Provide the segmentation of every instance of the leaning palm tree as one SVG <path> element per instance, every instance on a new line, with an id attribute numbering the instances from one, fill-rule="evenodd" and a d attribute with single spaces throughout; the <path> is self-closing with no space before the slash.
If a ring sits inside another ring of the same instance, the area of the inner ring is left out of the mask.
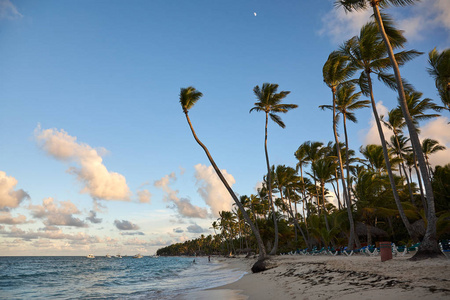
<path id="1" fill-rule="evenodd" d="M 439 94 L 442 102 L 446 108 L 446 109 L 450 111 L 450 48 L 444 50 L 440 53 L 435 48 L 429 52 L 429 60 L 428 60 L 430 67 L 427 69 L 429 73 L 435 80 L 435 84 Z"/>
<path id="2" fill-rule="evenodd" d="M 270 203 L 272 207 L 275 230 L 275 240 L 273 248 L 269 254 L 274 255 L 276 254 L 278 246 L 278 227 L 272 197 L 271 173 L 268 153 L 267 144 L 267 140 L 268 116 L 278 125 L 283 128 L 285 128 L 285 124 L 277 113 L 286 113 L 290 110 L 299 107 L 295 104 L 281 104 L 282 100 L 291 92 L 287 91 L 282 91 L 277 94 L 278 84 L 264 83 L 261 88 L 257 85 L 253 90 L 258 101 L 253 104 L 255 105 L 250 111 L 261 111 L 265 113 L 265 144 L 264 142 L 267 169 L 268 195 Z"/>
<path id="3" fill-rule="evenodd" d="M 347 57 L 336 51 L 334 51 L 329 56 L 323 67 L 323 79 L 332 92 L 333 128 L 333 132 L 334 134 L 339 167 L 343 189 L 344 198 L 347 205 L 347 211 L 350 227 L 350 234 L 348 244 L 348 249 L 353 249 L 354 242 L 358 243 L 356 240 L 355 228 L 351 206 L 352 208 L 350 196 L 348 192 L 345 181 L 339 140 L 337 130 L 336 98 L 336 91 L 338 86 L 348 81 L 355 72 L 355 68 L 350 64 Z"/>
<path id="4" fill-rule="evenodd" d="M 228 183 L 220 170 L 213 159 L 207 148 L 198 138 L 194 130 L 188 114 L 189 110 L 195 105 L 195 103 L 204 95 L 193 87 L 191 86 L 186 88 L 181 88 L 179 98 L 180 103 L 184 112 L 194 138 L 198 144 L 202 147 L 215 171 L 226 188 L 233 199 L 235 203 L 241 211 L 246 221 L 250 226 L 252 231 L 255 236 L 258 245 L 259 251 L 259 261 L 265 260 L 266 255 L 266 251 L 261 237 L 259 232 L 250 218 L 246 212 L 245 209 Z"/>
<path id="5" fill-rule="evenodd" d="M 418 251 L 412 259 L 421 259 L 431 257 L 437 257 L 442 255 L 437 242 L 436 225 L 437 220 L 436 216 L 434 198 L 430 177 L 429 177 L 426 163 L 417 132 L 415 128 L 407 106 L 403 84 L 397 59 L 394 54 L 392 46 L 396 46 L 396 41 L 389 39 L 387 33 L 389 28 L 385 28 L 379 8 L 383 8 L 391 6 L 406 6 L 414 3 L 420 0 L 335 0 L 336 6 L 343 6 L 345 10 L 349 11 L 358 10 L 365 10 L 370 6 L 373 8 L 374 16 L 378 25 L 378 29 L 388 52 L 389 59 L 393 67 L 396 85 L 399 97 L 399 103 L 407 125 L 412 146 L 416 153 L 424 183 L 427 197 L 428 210 L 427 217 L 427 229 Z"/>
<path id="6" fill-rule="evenodd" d="M 395 87 L 395 82 L 390 74 L 385 72 L 392 66 L 386 56 L 386 49 L 378 33 L 377 25 L 373 22 L 369 22 L 361 28 L 359 36 L 356 36 L 345 42 L 340 48 L 340 52 L 348 57 L 354 67 L 361 71 L 359 78 L 358 83 L 364 95 L 370 96 L 371 105 L 381 142 L 386 168 L 391 185 L 392 192 L 402 220 L 411 238 L 416 239 L 414 232 L 404 212 L 397 189 L 388 152 L 387 143 L 382 128 L 381 122 L 376 107 L 372 84 L 371 74 L 374 73 L 381 80 L 390 87 Z M 399 52 L 395 54 L 401 64 L 403 64 L 421 53 L 413 50 Z M 395 39 L 402 34 L 395 31 L 392 27 L 388 18 L 385 18 L 386 27 L 390 28 L 390 32 L 395 32 Z M 398 46 L 403 45 L 399 41 Z"/>

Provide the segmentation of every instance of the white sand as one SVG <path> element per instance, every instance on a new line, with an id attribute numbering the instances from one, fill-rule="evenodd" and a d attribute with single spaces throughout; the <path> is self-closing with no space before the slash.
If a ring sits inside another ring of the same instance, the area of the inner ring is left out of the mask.
<path id="1" fill-rule="evenodd" d="M 345 299 L 354 300 L 370 299 L 397 300 L 406 299 L 411 300 L 416 299 L 425 300 L 450 299 L 450 259 L 433 259 L 416 262 L 407 260 L 412 256 L 402 257 L 395 257 L 391 260 L 382 263 L 380 257 L 370 257 L 361 255 L 348 257 L 344 256 L 307 256 L 295 255 L 293 256 L 278 256 L 271 259 L 274 268 L 253 275 L 250 269 L 255 259 L 235 258 L 223 259 L 228 268 L 245 270 L 248 274 L 238 281 L 218 288 L 185 295 L 179 299 L 225 299 L 229 300 L 296 299 Z"/>

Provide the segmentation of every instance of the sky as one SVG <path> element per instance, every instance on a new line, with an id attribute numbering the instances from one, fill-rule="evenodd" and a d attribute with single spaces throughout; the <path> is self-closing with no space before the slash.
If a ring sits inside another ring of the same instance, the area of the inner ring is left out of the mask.
<path id="1" fill-rule="evenodd" d="M 323 82 L 322 67 L 329 54 L 354 35 L 370 19 L 371 11 L 347 14 L 333 5 L 333 1 L 271 1 L 267 0 L 223 1 L 192 0 L 118 1 L 0 0 L 0 255 L 57 255 L 154 254 L 159 247 L 213 233 L 211 226 L 221 210 L 230 210 L 232 201 L 210 165 L 204 153 L 193 138 L 179 103 L 180 88 L 194 86 L 204 95 L 189 112 L 196 133 L 209 150 L 237 195 L 254 195 L 266 171 L 264 151 L 264 113 L 249 112 L 255 102 L 253 88 L 266 82 L 279 84 L 279 91 L 290 91 L 284 102 L 297 104 L 298 108 L 281 116 L 286 125 L 285 130 L 270 122 L 268 142 L 270 164 L 296 166 L 294 152 L 306 140 L 326 142 L 333 140 L 331 112 L 319 110 L 318 105 L 331 103 L 331 92 Z M 433 79 L 427 73 L 427 53 L 434 48 L 442 50 L 450 47 L 450 2 L 446 0 L 424 0 L 413 7 L 386 9 L 409 40 L 406 49 L 414 49 L 426 53 L 401 68 L 402 75 L 427 97 L 439 102 Z M 421 136 L 435 138 L 448 149 L 432 156 L 433 165 L 450 163 L 450 114 L 443 111 L 441 117 L 421 124 Z M 379 142 L 369 108 L 357 112 L 358 124 L 349 124 L 350 147 L 356 150 L 362 145 Z M 376 81 L 373 90 L 380 115 L 397 106 L 396 94 Z"/>

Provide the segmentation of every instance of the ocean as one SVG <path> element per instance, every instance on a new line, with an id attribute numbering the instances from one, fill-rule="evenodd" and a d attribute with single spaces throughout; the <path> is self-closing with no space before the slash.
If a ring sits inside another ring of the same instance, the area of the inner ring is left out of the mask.
<path id="1" fill-rule="evenodd" d="M 227 269 L 219 262 L 212 257 L 209 263 L 207 257 L 196 257 L 193 263 L 194 257 L 145 257 L 138 259 L 130 257 L 116 258 L 98 257 L 91 259 L 84 257 L 46 257 L 0 257 L 0 299 L 172 299 L 180 295 L 220 286 L 236 281 L 244 275 L 243 271 Z"/>

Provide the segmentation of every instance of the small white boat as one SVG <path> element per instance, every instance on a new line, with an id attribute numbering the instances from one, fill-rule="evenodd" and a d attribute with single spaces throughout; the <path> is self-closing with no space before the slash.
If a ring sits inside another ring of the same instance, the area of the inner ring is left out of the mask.
<path id="1" fill-rule="evenodd" d="M 142 258 L 144 257 L 140 254 L 137 254 L 132 257 L 134 258 Z"/>
<path id="2" fill-rule="evenodd" d="M 112 258 L 111 255 L 107 254 L 106 257 L 107 258 Z"/>
<path id="3" fill-rule="evenodd" d="M 123 257 L 119 254 L 118 254 L 114 257 L 118 258 L 122 258 Z"/>
<path id="4" fill-rule="evenodd" d="M 93 259 L 94 258 L 96 257 L 92 254 L 89 254 L 85 257 Z"/>

